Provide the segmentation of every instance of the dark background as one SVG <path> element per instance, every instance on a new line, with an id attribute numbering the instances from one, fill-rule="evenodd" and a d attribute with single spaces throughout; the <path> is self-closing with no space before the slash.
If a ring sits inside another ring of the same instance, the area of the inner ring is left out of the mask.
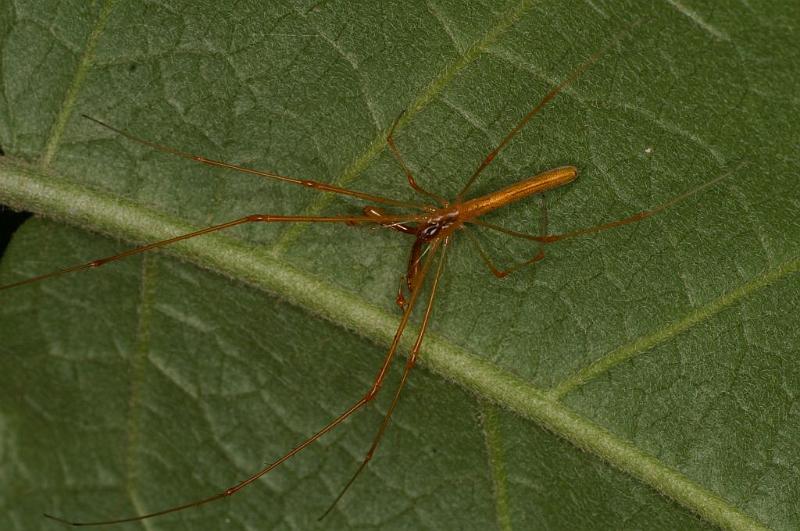
<path id="1" fill-rule="evenodd" d="M 1 259 L 9 242 L 11 237 L 16 230 L 25 220 L 29 218 L 32 214 L 27 212 L 17 212 L 4 205 L 0 204 L 0 259 Z M 0 148 L 0 157 L 5 155 L 1 146 Z"/>
<path id="2" fill-rule="evenodd" d="M 0 257 L 1 259 L 9 242 L 13 234 L 22 223 L 32 215 L 31 213 L 14 211 L 4 205 L 0 204 Z"/>

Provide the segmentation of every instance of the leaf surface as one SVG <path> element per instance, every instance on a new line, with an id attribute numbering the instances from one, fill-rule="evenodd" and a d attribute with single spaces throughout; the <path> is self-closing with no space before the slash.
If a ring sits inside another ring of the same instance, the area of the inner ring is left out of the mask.
<path id="1" fill-rule="evenodd" d="M 359 463 L 391 399 L 390 390 L 352 420 L 241 494 L 209 506 L 130 526 L 152 529 L 242 528 L 687 529 L 714 527 L 796 529 L 800 523 L 797 327 L 800 257 L 797 76 L 799 7 L 789 1 L 732 9 L 687 2 L 497 3 L 416 2 L 380 7 L 329 3 L 244 6 L 210 2 L 75 2 L 6 2 L 1 9 L 0 202 L 43 215 L 20 229 L 1 264 L 2 282 L 11 282 L 252 213 L 297 214 L 359 213 L 362 203 L 198 164 L 139 146 L 79 116 L 86 113 L 145 138 L 195 154 L 420 203 L 385 145 L 386 130 L 399 115 L 396 143 L 421 185 L 449 198 L 456 195 L 480 161 L 545 93 L 594 53 L 613 43 L 602 59 L 536 117 L 483 174 L 471 193 L 486 193 L 552 167 L 573 163 L 582 175 L 569 186 L 496 212 L 486 219 L 521 231 L 561 233 L 610 221 L 656 206 L 725 173 L 722 183 L 639 224 L 548 246 L 544 262 L 498 281 L 463 237 L 453 244 L 421 359 L 374 461 L 326 521 L 316 522 Z M 369 387 L 400 317 L 393 300 L 412 239 L 397 232 L 345 226 L 246 226 L 98 269 L 1 293 L 0 496 L 3 529 L 55 528 L 41 511 L 88 521 L 153 511 L 223 490 L 287 451 L 359 398 Z M 530 243 L 480 232 L 487 249 L 503 264 L 536 254 Z M 394 370 L 385 389 L 393 389 L 400 371 Z"/>

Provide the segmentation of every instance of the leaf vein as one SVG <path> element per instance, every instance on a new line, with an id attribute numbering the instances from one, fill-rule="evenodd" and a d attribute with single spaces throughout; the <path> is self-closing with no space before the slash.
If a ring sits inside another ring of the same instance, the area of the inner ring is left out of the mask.
<path id="1" fill-rule="evenodd" d="M 73 78 L 65 94 L 63 103 L 57 116 L 49 132 L 48 138 L 39 164 L 42 169 L 48 169 L 60 146 L 65 128 L 74 108 L 77 97 L 92 64 L 97 44 L 104 30 L 116 0 L 107 0 L 103 8 L 88 39 Z"/>
<path id="2" fill-rule="evenodd" d="M 767 287 L 788 275 L 800 272 L 800 259 L 794 259 L 783 263 L 778 266 L 763 273 L 735 289 L 696 309 L 679 320 L 656 330 L 652 333 L 620 347 L 575 373 L 550 390 L 547 394 L 552 400 L 559 400 L 577 388 L 582 386 L 624 362 L 649 351 L 656 346 L 669 340 L 700 323 L 708 320 L 725 309 L 737 303 L 747 296 Z"/>

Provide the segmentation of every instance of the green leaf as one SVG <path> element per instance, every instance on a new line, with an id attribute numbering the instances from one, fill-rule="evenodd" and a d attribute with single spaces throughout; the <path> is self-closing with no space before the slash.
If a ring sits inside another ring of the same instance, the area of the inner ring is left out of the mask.
<path id="1" fill-rule="evenodd" d="M 142 137 L 195 154 L 419 203 L 385 144 L 386 130 L 401 113 L 395 140 L 422 187 L 453 198 L 482 159 L 541 98 L 587 58 L 611 44 L 600 60 L 531 122 L 485 172 L 471 192 L 484 194 L 549 168 L 573 163 L 582 172 L 576 183 L 511 206 L 486 218 L 521 231 L 560 233 L 611 221 L 663 203 L 722 174 L 724 181 L 644 222 L 548 246 L 544 262 L 496 280 L 460 233 L 451 248 L 424 349 L 375 458 L 326 520 L 316 523 L 359 464 L 389 404 L 402 366 L 398 362 L 376 402 L 268 476 L 228 500 L 129 526 L 153 529 L 281 528 L 580 529 L 796 528 L 800 526 L 798 313 L 800 256 L 797 75 L 800 7 L 787 0 L 735 8 L 698 2 L 476 3 L 434 2 L 266 5 L 216 2 L 27 2 L 0 5 L 2 46 L 0 108 L 0 203 L 42 214 L 19 231 L 0 265 L 0 283 L 12 282 L 248 214 L 359 213 L 361 202 L 205 166 L 137 145 L 79 116 L 86 113 Z M 0 292 L 0 479 L 3 529 L 59 528 L 42 511 L 86 521 L 155 511 L 222 491 L 275 459 L 343 411 L 369 388 L 400 318 L 394 300 L 412 239 L 397 232 L 345 225 L 243 226 L 98 269 Z M 502 264 L 529 257 L 538 250 L 526 242 L 482 232 L 479 237 Z"/>

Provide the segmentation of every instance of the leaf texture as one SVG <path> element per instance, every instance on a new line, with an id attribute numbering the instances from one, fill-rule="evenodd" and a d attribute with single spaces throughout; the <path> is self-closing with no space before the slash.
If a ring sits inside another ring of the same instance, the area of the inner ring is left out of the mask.
<path id="1" fill-rule="evenodd" d="M 420 184 L 453 198 L 482 159 L 544 94 L 594 53 L 612 44 L 597 63 L 535 118 L 484 173 L 472 193 L 486 193 L 552 167 L 573 163 L 581 172 L 576 183 L 493 213 L 488 220 L 520 231 L 560 233 L 607 222 L 653 207 L 723 174 L 723 182 L 639 224 L 547 246 L 545 261 L 498 281 L 465 237 L 454 241 L 422 356 L 376 457 L 331 515 L 316 522 L 358 465 L 389 403 L 391 391 L 296 458 L 236 496 L 212 505 L 129 526 L 151 529 L 795 529 L 800 526 L 798 313 L 800 302 L 797 74 L 800 8 L 786 0 L 734 8 L 697 2 L 420 2 L 388 3 L 100 2 L 24 1 L 1 5 L 0 203 L 42 215 L 21 227 L 0 264 L 0 282 L 11 282 L 247 214 L 358 213 L 362 203 L 202 165 L 143 147 L 80 117 L 85 113 L 142 137 L 199 155 L 421 203 L 386 146 L 386 131 L 399 116 L 395 140 Z M 400 318 L 393 300 L 412 239 L 391 230 L 300 224 L 242 227 L 87 272 L 0 293 L 0 476 L 2 529 L 58 529 L 42 511 L 88 521 L 153 511 L 223 490 L 293 447 L 366 392 Z M 481 232 L 481 242 L 503 264 L 534 255 L 531 243 Z M 398 382 L 399 363 L 385 388 Z"/>

